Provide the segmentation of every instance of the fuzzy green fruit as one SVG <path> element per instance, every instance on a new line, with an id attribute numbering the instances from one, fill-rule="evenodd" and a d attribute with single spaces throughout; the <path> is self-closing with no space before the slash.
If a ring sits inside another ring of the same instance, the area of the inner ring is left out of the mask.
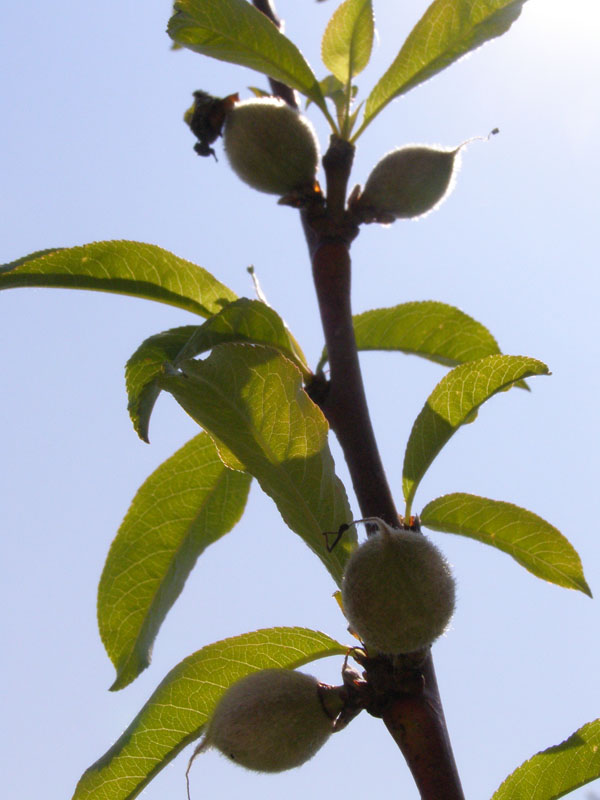
<path id="1" fill-rule="evenodd" d="M 352 555 L 346 565 L 342 583 L 343 609 L 352 629 L 360 636 L 368 651 L 390 654 L 408 653 L 427 647 L 444 632 L 454 611 L 455 597 L 455 584 L 449 566 L 437 547 L 419 533 L 389 528 L 382 520 L 376 520 L 380 528 L 379 532 L 369 537 Z"/>
<path id="2" fill-rule="evenodd" d="M 461 145 L 453 149 L 446 149 L 417 145 L 409 145 L 390 152 L 379 161 L 369 176 L 363 191 L 356 204 L 356 208 L 366 221 L 390 222 L 399 218 L 415 218 L 423 215 L 436 208 L 450 192 L 459 166 Z"/>
<path id="3" fill-rule="evenodd" d="M 319 157 L 318 141 L 312 125 L 306 118 L 282 101 L 275 98 L 260 98 L 237 102 L 227 115 L 224 128 L 224 138 L 225 150 L 232 167 L 241 179 L 259 191 L 283 196 L 298 190 L 309 189 L 314 186 Z"/>
<path id="4" fill-rule="evenodd" d="M 269 669 L 252 673 L 234 684 L 227 690 L 214 710 L 202 748 L 213 746 L 233 761 L 249 769 L 265 772 L 278 772 L 299 766 L 310 759 L 327 740 L 333 729 L 332 719 L 326 714 L 320 695 L 321 684 L 313 677 L 302 673 L 284 669 Z"/>

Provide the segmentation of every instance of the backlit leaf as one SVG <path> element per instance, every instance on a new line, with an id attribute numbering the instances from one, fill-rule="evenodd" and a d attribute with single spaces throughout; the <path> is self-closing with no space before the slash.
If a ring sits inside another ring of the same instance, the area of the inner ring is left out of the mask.
<path id="1" fill-rule="evenodd" d="M 216 703 L 227 688 L 245 675 L 264 668 L 299 668 L 315 660 L 335 655 L 345 655 L 347 648 L 324 634 L 303 628 L 272 628 L 249 633 L 204 647 L 177 665 L 163 680 L 130 725 L 110 749 L 82 775 L 71 800 L 133 800 L 160 770 L 164 768 L 186 746 L 199 737 Z"/>
<path id="2" fill-rule="evenodd" d="M 203 433 L 194 438 L 161 465 L 142 485 L 136 494 L 111 546 L 100 581 L 98 593 L 98 620 L 101 638 L 118 674 L 111 689 L 121 689 L 137 677 L 149 664 L 153 641 L 166 615 L 179 595 L 200 554 L 212 543 L 231 530 L 241 517 L 245 506 L 251 479 L 247 473 L 233 471 L 224 466 L 210 437 Z"/>
<path id="3" fill-rule="evenodd" d="M 393 307 L 370 310 L 354 316 L 353 322 L 357 348 L 363 351 L 375 350 L 396 351 L 423 357 L 445 366 L 454 366 L 500 352 L 497 342 L 487 328 L 455 307 L 435 301 L 406 302 Z M 318 367 L 323 366 L 327 359 L 326 349 Z"/>
<path id="4" fill-rule="evenodd" d="M 174 7 L 175 11 L 169 22 L 168 33 L 175 42 L 194 51 L 213 58 L 241 65 L 257 71 L 297 89 L 326 111 L 326 106 L 315 75 L 299 50 L 269 19 L 246 0 L 176 0 Z"/>
<path id="5" fill-rule="evenodd" d="M 534 575 L 563 587 L 580 590 L 591 597 L 591 592 L 584 576 L 580 558 L 570 542 L 554 527 L 534 513 L 512 504 L 462 493 L 453 493 L 436 499 L 426 505 L 420 516 L 421 524 L 431 529 L 466 536 L 497 548 L 507 553 Z"/>
<path id="6" fill-rule="evenodd" d="M 372 0 L 346 0 L 335 11 L 326 28 L 322 41 L 322 58 L 325 65 L 343 84 L 348 84 L 352 78 L 364 69 L 368 63 L 371 55 L 374 33 L 374 24 Z"/>
<path id="7" fill-rule="evenodd" d="M 556 800 L 600 777 L 600 718 L 582 727 L 562 743 L 538 753 L 515 770 L 502 784 L 490 800 Z"/>
<path id="8" fill-rule="evenodd" d="M 268 345 L 279 350 L 297 365 L 305 377 L 310 375 L 310 370 L 299 346 L 275 311 L 263 302 L 242 298 L 231 303 L 200 326 L 186 326 L 155 335 L 144 341 L 128 361 L 126 368 L 126 380 L 129 402 L 128 407 L 135 429 L 144 441 L 148 441 L 148 428 L 150 415 L 160 390 L 157 382 L 167 361 L 175 365 L 180 361 L 197 356 L 224 342 L 243 342 Z"/>
<path id="9" fill-rule="evenodd" d="M 390 101 L 441 71 L 462 56 L 488 41 L 505 33 L 519 16 L 526 0 L 434 0 L 409 35 L 394 61 L 371 92 L 367 100 L 364 122 L 357 136 Z"/>
<path id="10" fill-rule="evenodd" d="M 156 401 L 160 393 L 157 380 L 161 376 L 165 362 L 173 362 L 199 326 L 182 326 L 152 336 L 145 340 L 132 355 L 126 364 L 125 375 L 128 398 L 128 410 L 135 430 L 143 441 L 149 442 L 148 432 L 150 417 Z"/>
<path id="11" fill-rule="evenodd" d="M 169 304 L 205 317 L 215 314 L 236 298 L 235 294 L 204 269 L 154 245 L 125 241 L 106 241 L 70 248 L 57 249 L 41 255 L 36 253 L 0 267 L 0 289 L 30 287 L 87 289 L 129 295 Z"/>
<path id="12" fill-rule="evenodd" d="M 260 301 L 242 298 L 227 306 L 223 311 L 214 316 L 198 327 L 177 358 L 177 362 L 194 357 L 213 348 L 217 345 L 228 342 L 242 342 L 251 344 L 266 345 L 277 349 L 299 368 L 305 378 L 312 374 L 300 347 L 279 316 L 271 307 Z"/>
<path id="13" fill-rule="evenodd" d="M 321 411 L 302 389 L 301 374 L 293 364 L 272 348 L 235 344 L 224 344 L 215 348 L 206 360 L 184 362 L 181 366 L 182 374 L 166 375 L 160 379 L 160 386 L 173 394 L 182 407 L 215 439 L 221 458 L 232 468 L 241 467 L 257 478 L 262 488 L 275 502 L 286 524 L 300 536 L 321 559 L 336 581 L 340 582 L 344 564 L 355 545 L 356 533 L 349 531 L 331 553 L 327 552 L 325 532 L 337 531 L 342 523 L 348 523 L 352 518 L 344 487 L 335 474 L 333 460 L 328 445 L 328 425 Z"/>
<path id="14" fill-rule="evenodd" d="M 485 401 L 495 394 L 530 376 L 548 374 L 548 367 L 541 362 L 531 358 L 519 356 L 493 355 L 456 367 L 441 380 L 429 397 L 413 426 L 406 449 L 403 471 L 403 489 L 408 511 L 417 488 L 426 471 L 438 453 L 460 426 L 473 420 L 474 414 Z"/>

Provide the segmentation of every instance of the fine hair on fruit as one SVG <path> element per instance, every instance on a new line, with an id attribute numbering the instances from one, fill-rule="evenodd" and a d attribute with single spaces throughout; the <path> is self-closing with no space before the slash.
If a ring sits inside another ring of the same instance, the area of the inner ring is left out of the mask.
<path id="1" fill-rule="evenodd" d="M 379 531 L 371 536 L 353 552 L 345 568 L 342 584 L 343 609 L 352 630 L 361 638 L 370 656 L 377 653 L 394 654 L 414 652 L 430 646 L 446 629 L 454 611 L 455 599 L 455 583 L 448 563 L 437 547 L 419 532 L 392 528 L 382 520 L 370 517 L 369 521 L 378 523 Z"/>

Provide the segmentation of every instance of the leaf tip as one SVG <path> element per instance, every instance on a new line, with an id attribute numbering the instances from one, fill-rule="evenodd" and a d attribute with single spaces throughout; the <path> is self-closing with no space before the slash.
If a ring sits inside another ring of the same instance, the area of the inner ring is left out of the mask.
<path id="1" fill-rule="evenodd" d="M 134 426 L 137 434 L 140 439 L 147 444 L 150 444 L 148 428 L 147 426 L 136 425 L 138 426 Z"/>
<path id="2" fill-rule="evenodd" d="M 115 680 L 109 687 L 108 691 L 112 692 L 116 692 L 129 686 L 150 664 L 150 659 L 139 660 L 135 666 L 132 666 L 130 662 L 126 662 L 122 666 L 117 668 Z"/>
<path id="3" fill-rule="evenodd" d="M 150 445 L 149 434 L 149 427 L 148 420 L 143 418 L 139 413 L 137 408 L 130 406 L 128 409 L 131 422 L 135 432 L 142 441 Z"/>
<path id="4" fill-rule="evenodd" d="M 119 691 L 120 689 L 124 688 L 128 684 L 123 682 L 122 682 L 119 677 L 120 676 L 117 676 L 112 684 L 109 686 L 108 691 L 113 692 Z"/>
<path id="5" fill-rule="evenodd" d="M 129 685 L 135 678 L 123 670 L 117 670 L 117 673 L 113 683 L 109 686 L 108 691 L 113 692 L 119 691 Z"/>

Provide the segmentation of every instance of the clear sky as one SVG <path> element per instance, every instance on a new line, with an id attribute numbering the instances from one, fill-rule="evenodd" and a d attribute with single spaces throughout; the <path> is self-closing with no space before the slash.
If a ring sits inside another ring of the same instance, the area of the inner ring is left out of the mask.
<path id="1" fill-rule="evenodd" d="M 453 303 L 489 327 L 505 353 L 535 356 L 549 364 L 553 376 L 531 379 L 532 393 L 514 391 L 494 398 L 439 456 L 417 492 L 415 511 L 442 493 L 464 491 L 522 505 L 556 525 L 579 550 L 592 592 L 600 593 L 600 540 L 598 533 L 599 420 L 598 245 L 600 14 L 596 0 L 530 0 L 512 30 L 390 106 L 359 140 L 353 179 L 361 183 L 384 152 L 410 141 L 454 145 L 499 126 L 501 135 L 467 148 L 455 192 L 438 211 L 421 221 L 365 228 L 353 248 L 355 312 L 424 298 Z M 137 487 L 162 461 L 198 431 L 169 397 L 161 397 L 152 420 L 150 447 L 136 438 L 127 415 L 122 366 L 143 339 L 156 332 L 195 321 L 190 314 L 146 301 L 97 293 L 38 289 L 0 293 L 0 336 L 4 381 L 0 392 L 3 556 L 0 596 L 3 679 L 3 795 L 11 800 L 69 799 L 80 773 L 113 743 L 172 665 L 212 641 L 271 625 L 303 625 L 349 641 L 329 576 L 300 540 L 286 529 L 272 503 L 254 485 L 245 517 L 235 530 L 205 553 L 159 634 L 151 667 L 128 689 L 109 694 L 114 671 L 100 644 L 95 618 L 96 587 L 108 547 Z M 297 213 L 239 182 L 218 146 L 219 161 L 198 158 L 182 115 L 198 87 L 220 96 L 267 82 L 258 75 L 187 52 L 172 52 L 164 31 L 171 7 L 167 0 L 80 2 L 9 3 L 2 16 L 0 259 L 4 263 L 41 248 L 123 238 L 154 243 L 204 266 L 240 295 L 253 295 L 245 267 L 254 264 L 266 294 L 316 364 L 323 342 Z M 450 630 L 433 651 L 458 765 L 468 800 L 487 800 L 507 773 L 538 750 L 557 743 L 600 714 L 598 602 L 536 579 L 505 555 L 458 536 L 431 534 L 453 565 L 458 583 L 458 608 Z M 197 760 L 192 771 L 192 796 L 282 798 L 357 796 L 384 790 L 394 797 L 418 798 L 408 770 L 380 722 L 363 714 L 303 768 L 273 777 L 246 773 L 212 752 Z M 403 449 L 413 421 L 444 369 L 397 353 L 361 356 L 374 420 L 393 491 L 400 501 Z M 419 0 L 375 0 L 379 40 L 371 63 L 358 82 L 365 97 L 427 5 Z M 278 0 L 287 31 L 320 76 L 319 41 L 336 1 Z M 143 794 L 149 800 L 184 797 L 187 751 L 162 772 Z M 338 682 L 341 662 L 335 659 L 306 668 L 324 681 Z M 327 129 L 315 111 L 313 118 L 325 147 Z M 339 475 L 347 475 L 334 445 Z M 571 796 L 588 799 L 592 786 Z"/>

